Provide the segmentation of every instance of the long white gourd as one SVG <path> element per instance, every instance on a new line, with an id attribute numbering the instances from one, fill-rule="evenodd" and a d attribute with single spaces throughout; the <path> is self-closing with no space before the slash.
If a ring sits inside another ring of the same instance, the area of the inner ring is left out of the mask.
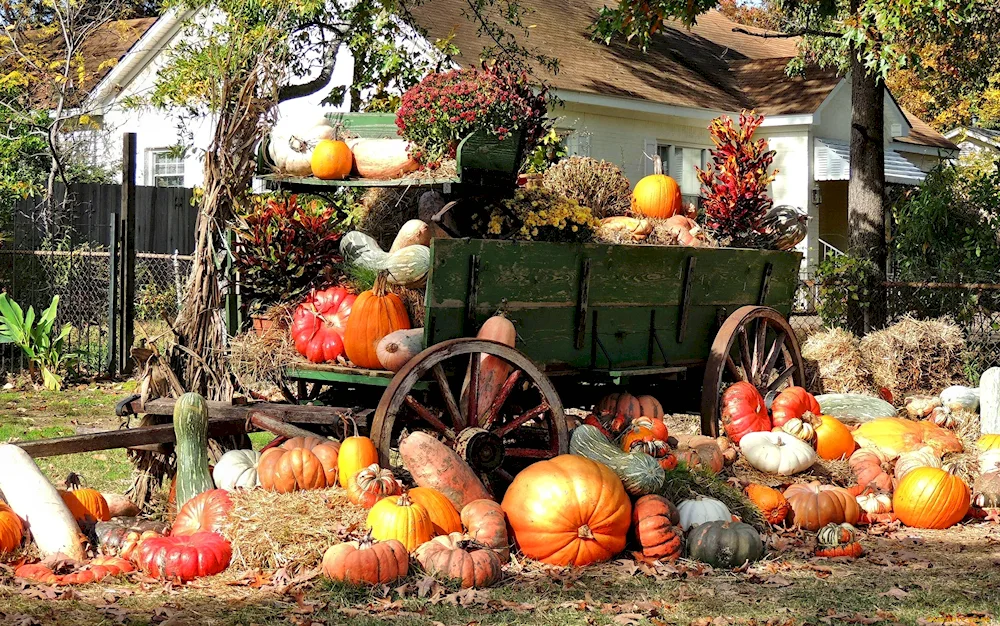
<path id="1" fill-rule="evenodd" d="M 77 523 L 54 486 L 46 479 L 29 455 L 17 446 L 10 444 L 0 444 L 0 491 L 10 507 L 27 525 L 42 557 L 61 553 L 72 559 L 84 561 L 86 556 L 80 541 L 80 530 Z"/>
<path id="2" fill-rule="evenodd" d="M 982 375 L 980 381 L 980 422 L 982 434 L 1000 434 L 1000 367 L 993 367 L 986 370 Z"/>

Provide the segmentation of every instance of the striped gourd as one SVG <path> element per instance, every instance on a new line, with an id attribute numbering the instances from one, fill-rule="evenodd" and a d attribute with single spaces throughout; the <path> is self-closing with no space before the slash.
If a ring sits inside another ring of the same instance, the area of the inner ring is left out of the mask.
<path id="1" fill-rule="evenodd" d="M 570 452 L 603 464 L 610 468 L 618 476 L 629 493 L 638 496 L 654 493 L 660 489 L 665 479 L 665 474 L 663 469 L 654 458 L 643 452 L 626 453 L 614 445 L 594 426 L 584 424 L 574 429 L 570 444 Z"/>
<path id="2" fill-rule="evenodd" d="M 176 442 L 177 506 L 179 510 L 188 500 L 201 493 L 214 489 L 214 485 L 208 463 L 208 446 L 207 442 L 208 420 L 208 411 L 205 399 L 197 393 L 186 393 L 177 400 L 174 409 L 173 420 Z"/>

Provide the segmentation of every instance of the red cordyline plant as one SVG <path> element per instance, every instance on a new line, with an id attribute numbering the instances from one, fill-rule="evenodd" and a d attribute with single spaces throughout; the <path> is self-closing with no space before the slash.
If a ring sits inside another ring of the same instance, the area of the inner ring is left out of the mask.
<path id="1" fill-rule="evenodd" d="M 716 146 L 711 152 L 711 163 L 706 170 L 698 169 L 698 175 L 703 187 L 703 205 L 706 216 L 706 225 L 733 246 L 753 246 L 759 235 L 759 224 L 764 215 L 772 208 L 773 202 L 766 189 L 778 171 L 768 172 L 776 152 L 769 149 L 765 139 L 754 140 L 753 136 L 765 117 L 744 110 L 739 117 L 739 127 L 734 127 L 733 121 L 728 115 L 714 119 L 708 129 Z"/>
<path id="2" fill-rule="evenodd" d="M 255 309 L 279 302 L 293 302 L 326 276 L 330 268 L 340 263 L 339 244 L 341 237 L 336 209 L 317 199 L 300 202 L 296 195 L 273 194 L 252 197 L 248 206 L 239 211 L 235 218 L 232 231 L 236 234 L 235 266 L 239 273 L 240 283 L 252 300 Z"/>
<path id="3" fill-rule="evenodd" d="M 396 121 L 400 134 L 414 145 L 410 155 L 425 165 L 435 167 L 444 157 L 453 157 L 459 142 L 474 131 L 483 130 L 503 140 L 517 130 L 524 133 L 527 154 L 547 129 L 547 106 L 545 89 L 536 93 L 526 73 L 512 72 L 506 65 L 492 67 L 460 69 L 430 74 L 403 95 Z"/>

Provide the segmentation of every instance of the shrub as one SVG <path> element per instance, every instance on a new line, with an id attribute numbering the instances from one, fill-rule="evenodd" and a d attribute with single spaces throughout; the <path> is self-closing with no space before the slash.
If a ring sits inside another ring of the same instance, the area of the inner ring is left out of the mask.
<path id="1" fill-rule="evenodd" d="M 255 197 L 236 216 L 233 230 L 237 238 L 235 261 L 242 286 L 246 289 L 255 309 L 280 302 L 288 302 L 298 299 L 313 286 L 333 281 L 334 277 L 330 270 L 340 263 L 339 246 L 341 235 L 337 218 L 337 209 L 318 199 L 311 199 L 302 204 L 296 195 L 275 194 Z"/>
<path id="2" fill-rule="evenodd" d="M 819 289 L 818 293 L 817 312 L 827 327 L 846 327 L 848 302 L 858 302 L 863 310 L 870 305 L 872 296 L 867 286 L 869 282 L 868 278 L 874 271 L 874 264 L 869 260 L 845 254 L 826 258 L 817 268 L 816 279 Z"/>
<path id="3" fill-rule="evenodd" d="M 766 140 L 753 140 L 754 135 L 764 118 L 745 111 L 740 116 L 738 128 L 734 126 L 731 117 L 725 116 L 714 119 L 708 129 L 716 147 L 711 150 L 711 162 L 706 170 L 698 169 L 698 176 L 704 188 L 703 206 L 706 217 L 706 225 L 731 245 L 739 247 L 753 246 L 759 239 L 759 223 L 773 204 L 766 187 L 773 181 L 775 172 L 768 173 L 776 152 L 768 149 Z"/>
<path id="4" fill-rule="evenodd" d="M 631 206 L 631 189 L 629 181 L 619 167 L 611 163 L 590 158 L 574 156 L 560 161 L 545 172 L 543 182 L 545 188 L 575 201 L 581 205 L 589 207 L 597 218 L 628 214 Z"/>
<path id="5" fill-rule="evenodd" d="M 525 73 L 512 73 L 507 67 L 483 68 L 470 68 L 430 74 L 404 94 L 396 120 L 401 135 L 415 145 L 411 155 L 423 164 L 433 167 L 446 157 L 453 157 L 459 141 L 476 131 L 484 131 L 503 140 L 516 131 L 523 131 L 527 153 L 548 130 L 546 94 L 544 90 L 536 94 Z"/>

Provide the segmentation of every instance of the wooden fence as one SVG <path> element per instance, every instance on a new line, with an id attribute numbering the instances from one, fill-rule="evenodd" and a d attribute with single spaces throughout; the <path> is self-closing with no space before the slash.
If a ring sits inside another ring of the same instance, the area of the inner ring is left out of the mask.
<path id="1" fill-rule="evenodd" d="M 193 190 L 184 188 L 150 187 L 141 186 L 136 188 L 136 226 L 135 237 L 136 251 L 145 253 L 190 255 L 194 252 L 197 208 L 192 205 Z M 57 211 L 60 227 L 58 231 L 67 235 L 74 248 L 86 243 L 107 248 L 110 243 L 110 224 L 112 215 L 121 211 L 121 185 L 75 184 L 66 188 L 59 185 L 55 196 L 62 201 Z M 41 241 L 45 235 L 40 221 L 32 218 L 39 214 L 38 200 L 29 198 L 18 202 L 15 208 L 20 219 L 15 219 L 15 227 L 22 232 L 14 232 L 14 239 L 20 242 Z"/>

